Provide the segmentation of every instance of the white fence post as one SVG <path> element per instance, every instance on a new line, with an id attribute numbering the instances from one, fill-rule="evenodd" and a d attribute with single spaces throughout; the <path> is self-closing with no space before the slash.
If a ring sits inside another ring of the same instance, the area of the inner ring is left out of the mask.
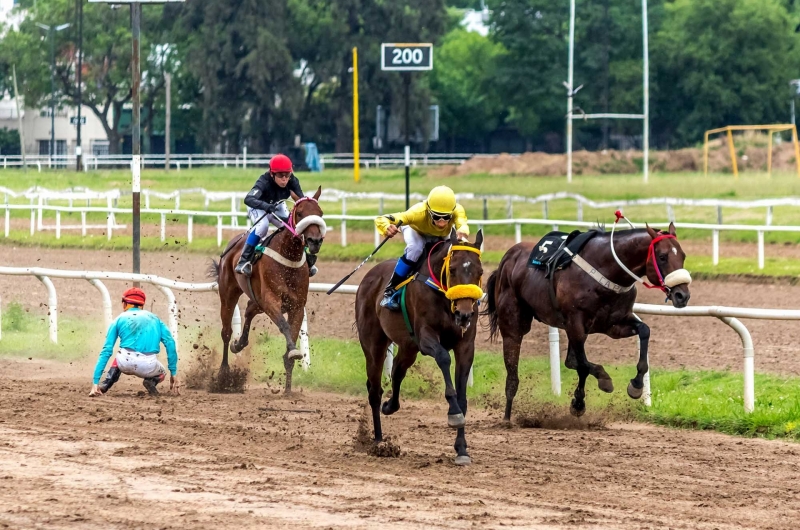
<path id="1" fill-rule="evenodd" d="M 343 218 L 341 222 L 341 246 L 346 248 L 347 242 L 347 238 L 346 229 L 347 221 Z M 342 215 L 343 217 L 347 215 L 346 197 L 342 197 Z"/>
<path id="2" fill-rule="evenodd" d="M 81 211 L 81 234 L 84 238 L 87 234 L 87 228 L 86 224 L 87 212 L 85 211 Z"/>
<path id="3" fill-rule="evenodd" d="M 109 211 L 107 215 L 107 229 L 106 227 L 107 233 L 107 240 L 111 241 L 113 229 L 114 216 L 113 218 L 113 212 Z"/>
<path id="4" fill-rule="evenodd" d="M 764 231 L 758 231 L 758 268 L 763 270 L 765 266 L 764 247 Z"/>
<path id="5" fill-rule="evenodd" d="M 387 350 L 383 369 L 384 377 L 388 379 L 391 379 L 393 364 L 394 354 L 396 346 L 394 343 L 391 343 Z"/>
<path id="6" fill-rule="evenodd" d="M 648 370 L 645 374 L 643 378 L 643 394 L 641 398 L 644 405 L 648 407 L 652 406 L 652 400 L 651 385 L 650 374 L 651 372 L 648 358 Z M 638 359 L 641 349 L 641 341 L 637 336 L 636 340 L 637 350 L 637 357 Z"/>
<path id="7" fill-rule="evenodd" d="M 767 226 L 772 225 L 773 219 L 773 206 L 768 206 L 767 208 L 766 223 L 765 223 Z"/>
<path id="8" fill-rule="evenodd" d="M 522 242 L 521 225 L 520 223 L 516 223 L 515 226 L 515 243 L 519 244 L 520 243 Z"/>
<path id="9" fill-rule="evenodd" d="M 95 287 L 101 294 L 103 301 L 104 322 L 107 329 L 113 321 L 112 305 L 109 293 L 105 285 L 99 279 L 90 279 L 89 283 Z"/>
<path id="10" fill-rule="evenodd" d="M 188 243 L 192 243 L 193 239 L 193 216 L 189 215 L 188 218 L 188 231 L 187 235 Z"/>
<path id="11" fill-rule="evenodd" d="M 5 233 L 5 237 L 7 238 L 9 237 L 10 227 L 10 210 L 7 208 L 5 212 L 5 225 L 4 229 Z"/>
<path id="12" fill-rule="evenodd" d="M 49 334 L 51 342 L 57 344 L 58 340 L 57 297 L 55 288 L 51 280 L 46 276 L 39 276 L 35 276 L 44 284 L 48 292 L 48 305 L 49 327 Z"/>
<path id="13" fill-rule="evenodd" d="M 712 265 L 717 266 L 719 263 L 719 230 L 712 230 Z"/>
<path id="14" fill-rule="evenodd" d="M 160 285 L 155 286 L 167 297 L 168 305 L 168 315 L 169 328 L 175 342 L 177 352 L 179 343 L 178 336 L 178 312 L 177 303 L 174 295 L 170 288 Z"/>
<path id="15" fill-rule="evenodd" d="M 308 333 L 308 324 L 307 313 L 304 308 L 304 314 L 299 335 L 299 345 L 302 356 L 301 365 L 304 370 L 308 370 L 310 363 L 310 351 Z"/>
<path id="16" fill-rule="evenodd" d="M 242 330 L 242 324 L 241 313 L 237 302 L 235 306 L 231 324 L 232 326 L 233 339 L 236 340 L 241 336 Z"/>
<path id="17" fill-rule="evenodd" d="M 560 355 L 559 340 L 559 333 L 558 328 L 553 327 L 549 327 L 548 338 L 549 336 L 550 354 L 550 364 L 551 386 L 553 394 L 558 396 L 561 395 Z"/>
<path id="18" fill-rule="evenodd" d="M 166 214 L 161 212 L 160 217 L 160 238 L 161 242 L 164 242 L 166 238 Z"/>
<path id="19" fill-rule="evenodd" d="M 218 247 L 221 247 L 222 243 L 222 229 L 223 225 L 222 216 L 218 216 L 217 219 L 217 241 Z"/>

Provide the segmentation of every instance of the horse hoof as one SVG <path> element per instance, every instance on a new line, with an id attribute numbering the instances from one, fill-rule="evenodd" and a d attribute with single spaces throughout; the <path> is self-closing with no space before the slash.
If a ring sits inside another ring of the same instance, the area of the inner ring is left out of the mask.
<path id="1" fill-rule="evenodd" d="M 387 401 L 383 403 L 381 410 L 384 415 L 388 416 L 393 414 L 398 411 L 400 407 L 399 403 L 393 407 L 391 400 L 387 400 Z"/>
<path id="2" fill-rule="evenodd" d="M 453 414 L 455 415 L 448 414 L 448 427 L 456 429 L 463 428 L 467 422 L 463 413 Z"/>
<path id="3" fill-rule="evenodd" d="M 236 354 L 240 353 L 244 348 L 248 344 L 244 344 L 240 345 L 239 344 L 237 340 L 230 345 L 230 349 L 231 353 Z"/>
<path id="4" fill-rule="evenodd" d="M 466 466 L 471 464 L 471 458 L 467 455 L 460 455 L 455 457 L 454 464 L 460 466 Z"/>
<path id="5" fill-rule="evenodd" d="M 627 388 L 627 392 L 630 398 L 637 400 L 641 398 L 643 394 L 643 387 L 638 389 L 634 387 L 632 381 Z"/>
<path id="6" fill-rule="evenodd" d="M 604 379 L 606 378 L 598 380 L 598 385 L 599 389 L 607 393 L 612 393 L 614 388 L 613 386 L 613 382 L 610 378 Z"/>
<path id="7" fill-rule="evenodd" d="M 573 416 L 578 417 L 582 417 L 585 413 L 585 402 L 577 403 L 573 398 L 570 408 L 570 412 Z"/>
<path id="8" fill-rule="evenodd" d="M 303 359 L 303 354 L 299 351 L 301 350 L 294 349 L 288 352 L 287 353 L 287 359 L 292 360 Z"/>

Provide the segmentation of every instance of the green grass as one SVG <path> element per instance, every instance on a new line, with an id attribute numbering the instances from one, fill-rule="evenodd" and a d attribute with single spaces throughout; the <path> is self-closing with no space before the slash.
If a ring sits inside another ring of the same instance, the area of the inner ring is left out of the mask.
<path id="1" fill-rule="evenodd" d="M 629 399 L 625 393 L 628 380 L 635 374 L 635 366 L 605 366 L 616 384 L 616 391 L 610 395 L 599 391 L 593 378 L 587 382 L 587 411 L 605 415 L 611 419 L 620 418 L 688 428 L 715 430 L 730 434 L 800 441 L 800 378 L 760 374 L 755 375 L 756 400 L 754 413 L 743 413 L 743 378 L 740 373 L 703 371 L 654 369 L 651 374 L 653 406 L 649 408 Z M 358 342 L 329 339 L 311 339 L 311 366 L 307 372 L 297 368 L 294 373 L 294 387 L 366 396 L 364 358 Z M 561 366 L 562 396 L 554 396 L 550 389 L 548 359 L 543 357 L 522 358 L 520 365 L 520 388 L 516 400 L 518 412 L 527 406 L 545 403 L 562 409 L 567 415 L 572 391 L 577 381 L 576 373 Z M 502 355 L 477 351 L 474 366 L 474 386 L 468 390 L 472 404 L 496 409 L 499 419 L 504 405 L 505 372 Z M 440 371 L 431 358 L 420 355 L 403 384 L 402 393 L 405 398 L 443 400 L 443 385 Z M 255 347 L 263 356 L 254 368 L 258 380 L 267 380 L 272 373 L 279 380 L 283 372 L 280 356 L 284 346 L 281 340 L 272 337 Z M 384 390 L 389 388 L 388 382 L 384 382 Z"/>
<path id="2" fill-rule="evenodd" d="M 59 315 L 58 330 L 58 345 L 49 341 L 48 320 L 46 313 L 29 313 L 18 303 L 12 302 L 3 307 L 2 322 L 2 337 L 0 341 L 0 355 L 14 357 L 32 357 L 64 361 L 73 361 L 86 355 L 87 351 L 93 349 L 99 352 L 103 340 L 102 329 L 92 322 L 85 319 L 64 318 Z"/>

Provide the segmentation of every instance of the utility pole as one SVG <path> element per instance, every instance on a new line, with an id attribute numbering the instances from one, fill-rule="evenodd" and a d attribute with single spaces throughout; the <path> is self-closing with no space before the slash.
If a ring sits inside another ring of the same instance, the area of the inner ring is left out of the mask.
<path id="1" fill-rule="evenodd" d="M 83 0 L 76 0 L 78 13 L 78 52 L 77 65 L 77 93 L 78 97 L 77 106 L 77 137 L 75 155 L 76 153 L 76 171 L 80 172 L 82 168 L 82 145 L 81 136 L 82 96 L 82 43 L 83 21 Z"/>
<path id="2" fill-rule="evenodd" d="M 23 124 L 20 106 L 20 95 L 18 89 L 15 63 L 12 68 L 16 108 L 18 116 L 20 145 L 23 167 L 25 171 L 27 170 L 24 133 Z"/>
<path id="3" fill-rule="evenodd" d="M 141 147 L 140 126 L 140 87 L 141 79 L 140 56 L 140 37 L 142 8 L 140 2 L 133 2 L 131 6 L 132 51 L 132 165 L 133 225 L 132 229 L 133 263 L 133 273 L 140 273 L 140 212 L 141 208 L 140 197 Z"/>
<path id="4" fill-rule="evenodd" d="M 50 163 L 52 167 L 52 160 L 55 153 L 55 133 L 54 129 L 55 107 L 55 53 L 54 38 L 55 32 L 68 28 L 71 24 L 67 23 L 54 27 L 39 23 L 36 23 L 37 26 L 48 32 L 50 42 L 51 62 L 50 68 L 51 86 L 50 108 L 51 120 L 51 130 L 49 151 Z"/>
<path id="5" fill-rule="evenodd" d="M 171 124 L 171 73 L 167 72 L 165 75 L 165 81 L 166 99 L 165 104 L 166 108 L 165 141 L 165 170 L 170 170 L 171 138 L 170 132 Z"/>

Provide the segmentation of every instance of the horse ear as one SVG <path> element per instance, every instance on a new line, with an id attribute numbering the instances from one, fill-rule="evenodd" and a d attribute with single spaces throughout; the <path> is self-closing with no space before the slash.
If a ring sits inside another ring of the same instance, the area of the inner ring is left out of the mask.
<path id="1" fill-rule="evenodd" d="M 479 230 L 476 235 L 475 243 L 474 244 L 475 248 L 480 249 L 482 248 L 483 244 L 483 240 L 484 238 L 482 229 L 479 229 Z"/>
<path id="2" fill-rule="evenodd" d="M 451 228 L 450 239 L 452 245 L 456 245 L 458 244 L 458 240 L 457 233 L 455 227 Z"/>
<path id="3" fill-rule="evenodd" d="M 668 229 L 668 233 L 673 236 L 677 237 L 676 230 L 676 229 L 673 222 L 670 222 Z"/>
<path id="4" fill-rule="evenodd" d="M 321 186 L 319 186 L 316 192 L 313 197 L 316 200 L 318 200 L 321 194 Z"/>
<path id="5" fill-rule="evenodd" d="M 646 229 L 651 238 L 654 239 L 659 236 L 658 235 L 657 231 L 656 231 L 647 224 L 646 225 Z"/>
<path id="6" fill-rule="evenodd" d="M 296 202 L 300 199 L 300 197 L 292 191 L 290 189 L 290 195 L 293 201 Z"/>

